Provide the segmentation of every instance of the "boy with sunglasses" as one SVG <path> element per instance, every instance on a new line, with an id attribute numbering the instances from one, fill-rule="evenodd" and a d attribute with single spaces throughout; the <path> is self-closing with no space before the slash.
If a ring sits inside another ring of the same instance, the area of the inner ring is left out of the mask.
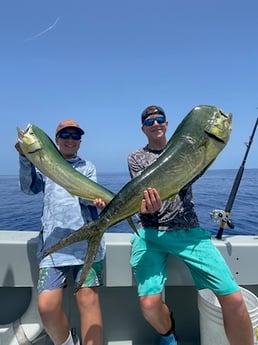
<path id="1" fill-rule="evenodd" d="M 144 193 L 139 216 L 139 235 L 133 234 L 131 241 L 132 245 L 131 262 L 138 288 L 138 292 L 141 309 L 144 317 L 160 335 L 160 345 L 177 345 L 177 338 L 175 332 L 175 323 L 167 305 L 162 300 L 162 293 L 167 277 L 166 269 L 168 254 L 176 255 L 187 264 L 198 289 L 209 288 L 216 294 L 222 307 L 225 329 L 230 345 L 253 345 L 252 325 L 240 290 L 222 256 L 212 242 L 210 232 L 200 227 L 194 208 L 191 185 L 187 185 L 181 190 L 173 201 L 166 200 L 162 202 L 156 189 L 150 187 Z M 128 155 L 128 165 L 130 174 L 132 178 L 137 176 L 161 154 L 167 143 L 166 134 L 168 123 L 165 112 L 161 107 L 154 105 L 146 108 L 141 114 L 142 130 L 146 136 L 148 142 L 146 146 Z"/>
<path id="2" fill-rule="evenodd" d="M 41 220 L 42 225 L 39 237 L 37 254 L 39 262 L 38 297 L 38 308 L 46 331 L 55 345 L 80 345 L 79 339 L 69 331 L 68 319 L 62 307 L 63 288 L 67 285 L 67 275 L 71 270 L 76 283 L 79 280 L 87 249 L 86 241 L 73 244 L 42 259 L 42 255 L 45 250 L 61 239 L 67 236 L 84 224 L 98 218 L 97 207 L 85 200 L 72 196 L 63 188 L 41 174 L 23 154 L 18 141 L 15 146 L 20 155 L 19 161 L 20 165 L 20 185 L 23 192 L 30 194 L 44 193 L 43 212 Z M 105 244 L 102 240 L 93 265 L 82 287 L 76 294 L 77 303 L 80 315 L 82 345 L 101 345 L 103 341 L 102 336 L 102 319 L 99 299 L 98 288 L 103 284 L 102 275 L 102 265 L 105 253 Z M 81 159 L 77 154 L 81 143 L 81 138 L 84 132 L 76 121 L 68 119 L 60 122 L 57 127 L 55 139 L 61 153 L 70 165 L 89 178 L 96 182 L 96 170 L 94 165 L 89 161 Z"/>

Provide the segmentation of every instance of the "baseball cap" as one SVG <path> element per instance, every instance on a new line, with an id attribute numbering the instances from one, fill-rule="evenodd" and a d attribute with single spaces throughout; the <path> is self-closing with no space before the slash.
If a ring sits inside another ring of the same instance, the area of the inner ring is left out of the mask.
<path id="1" fill-rule="evenodd" d="M 60 131 L 66 128 L 76 128 L 78 132 L 82 135 L 85 133 L 80 127 L 78 123 L 76 121 L 70 119 L 64 120 L 59 123 L 56 129 L 56 137 Z"/>
<path id="2" fill-rule="evenodd" d="M 166 115 L 165 112 L 162 107 L 155 105 L 151 105 L 144 109 L 141 115 L 141 119 L 142 123 L 143 123 L 145 119 L 149 116 L 154 114 L 158 114 L 164 116 L 166 119 Z"/>

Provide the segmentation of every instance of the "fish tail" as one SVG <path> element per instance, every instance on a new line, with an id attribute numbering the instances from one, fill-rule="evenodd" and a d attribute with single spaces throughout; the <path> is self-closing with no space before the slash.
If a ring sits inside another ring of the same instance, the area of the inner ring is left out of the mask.
<path id="1" fill-rule="evenodd" d="M 77 242 L 85 240 L 90 240 L 96 238 L 96 237 L 98 233 L 96 230 L 97 224 L 98 224 L 98 220 L 95 221 L 90 223 L 83 226 L 71 234 L 66 237 L 62 239 L 52 246 L 45 251 L 43 255 L 43 258 L 53 253 L 54 252 L 74 243 Z"/>
<path id="2" fill-rule="evenodd" d="M 95 238 L 91 238 L 88 242 L 87 252 L 84 264 L 82 269 L 81 274 L 79 281 L 76 286 L 74 294 L 75 293 L 76 294 L 82 286 L 85 281 L 91 267 L 93 263 L 97 253 L 102 236 L 102 234 L 98 234 Z"/>

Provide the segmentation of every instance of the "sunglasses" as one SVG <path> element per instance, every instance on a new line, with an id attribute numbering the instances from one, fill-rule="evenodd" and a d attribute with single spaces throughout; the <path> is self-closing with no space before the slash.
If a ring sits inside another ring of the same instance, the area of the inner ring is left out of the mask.
<path id="1" fill-rule="evenodd" d="M 166 118 L 163 116 L 160 117 L 152 118 L 145 119 L 143 124 L 148 127 L 153 125 L 155 121 L 159 124 L 162 124 L 166 122 Z"/>
<path id="2" fill-rule="evenodd" d="M 63 139 L 67 139 L 72 138 L 74 140 L 81 140 L 81 134 L 77 133 L 61 132 L 60 132 L 58 136 L 59 138 Z"/>

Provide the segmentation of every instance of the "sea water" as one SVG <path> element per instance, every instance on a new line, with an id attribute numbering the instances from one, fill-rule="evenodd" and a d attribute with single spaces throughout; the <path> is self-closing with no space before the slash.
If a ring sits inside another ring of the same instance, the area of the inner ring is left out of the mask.
<path id="1" fill-rule="evenodd" d="M 0 208 L 0 230 L 38 231 L 40 228 L 40 221 L 43 199 L 42 194 L 34 195 L 27 195 L 20 191 L 18 176 L 10 176 L 2 175 L 0 178 L 0 191 L 1 195 Z M 209 170 L 193 184 L 193 188 L 195 208 L 198 214 L 201 225 L 216 235 L 219 227 L 219 223 L 215 223 L 211 218 L 210 214 L 212 210 L 217 209 L 224 210 L 238 170 L 227 170 Z M 234 225 L 234 229 L 226 228 L 224 233 L 231 235 L 258 235 L 258 169 L 246 169 L 244 173 L 231 210 L 230 217 Z M 115 193 L 119 191 L 121 187 L 130 180 L 129 174 L 126 172 L 122 173 L 98 173 L 98 182 Z M 125 220 L 108 229 L 107 232 L 131 232 L 132 230 Z"/>

